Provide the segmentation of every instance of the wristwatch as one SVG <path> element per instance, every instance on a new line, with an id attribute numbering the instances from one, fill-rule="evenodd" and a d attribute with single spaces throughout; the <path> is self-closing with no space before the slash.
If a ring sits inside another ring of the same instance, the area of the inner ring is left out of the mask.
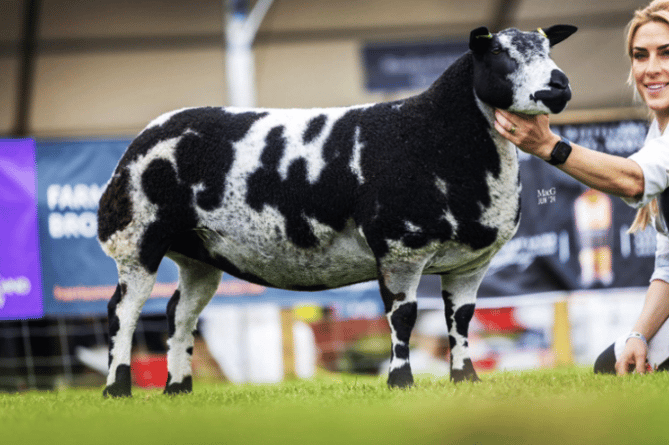
<path id="1" fill-rule="evenodd" d="M 560 165 L 565 163 L 572 150 L 572 147 L 570 141 L 563 137 L 557 142 L 552 151 L 550 159 L 547 162 L 552 165 Z"/>

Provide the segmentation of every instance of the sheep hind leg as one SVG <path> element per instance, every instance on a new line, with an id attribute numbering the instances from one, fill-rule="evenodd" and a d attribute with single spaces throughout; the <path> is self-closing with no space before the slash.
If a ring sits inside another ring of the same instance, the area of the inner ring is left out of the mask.
<path id="1" fill-rule="evenodd" d="M 179 256 L 171 256 L 179 266 L 179 285 L 167 306 L 168 332 L 168 377 L 165 388 L 164 393 L 169 395 L 192 392 L 192 359 L 194 340 L 194 335 L 199 315 L 214 295 L 221 279 L 222 272 L 218 269 L 198 261 L 183 257 Z"/>
<path id="2" fill-rule="evenodd" d="M 450 349 L 450 379 L 456 383 L 463 381 L 480 381 L 474 368 L 469 353 L 468 334 L 469 324 L 474 315 L 476 296 L 479 286 L 488 267 L 486 267 L 467 276 L 452 277 L 448 275 L 442 275 L 442 295 L 445 305 L 445 315 L 449 335 Z"/>
<path id="3" fill-rule="evenodd" d="M 133 267 L 119 264 L 119 283 L 114 294 L 108 304 L 108 318 L 110 343 L 109 352 L 109 372 L 106 385 L 102 396 L 109 397 L 131 397 L 131 386 L 130 365 L 133 335 L 142 309 L 151 292 L 156 280 L 156 274 L 151 274 L 140 266 Z"/>

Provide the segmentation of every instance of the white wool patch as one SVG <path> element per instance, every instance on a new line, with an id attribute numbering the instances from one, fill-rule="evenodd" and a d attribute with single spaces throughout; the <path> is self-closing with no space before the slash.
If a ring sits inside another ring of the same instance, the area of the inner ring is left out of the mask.
<path id="1" fill-rule="evenodd" d="M 265 204 L 259 213 L 246 205 L 243 194 L 232 192 L 224 198 L 223 208 L 208 213 L 198 209 L 201 225 L 207 229 L 201 236 L 210 252 L 220 255 L 232 262 L 241 270 L 261 277 L 279 287 L 328 285 L 336 287 L 377 278 L 376 261 L 362 234 L 350 219 L 343 231 L 338 232 L 312 218 L 305 218 L 319 242 L 317 248 L 307 249 L 299 248 L 289 241 L 285 228 L 285 217 L 274 207 Z M 276 258 L 282 258 L 281 267 L 276 267 Z"/>
<path id="2" fill-rule="evenodd" d="M 553 70 L 560 70 L 550 57 L 549 44 L 547 38 L 542 41 L 542 51 L 538 51 L 527 54 L 521 53 L 512 43 L 512 37 L 507 34 L 498 34 L 499 41 L 508 52 L 509 56 L 518 62 L 518 68 L 508 76 L 513 84 L 513 104 L 508 110 L 530 114 L 543 114 L 550 113 L 550 109 L 541 101 L 535 101 L 530 98 L 538 91 L 548 90 Z"/>
<path id="3" fill-rule="evenodd" d="M 422 229 L 421 228 L 421 227 L 416 225 L 409 221 L 405 221 L 404 223 L 405 225 L 405 229 L 409 232 L 416 233 L 420 233 Z"/>
<path id="4" fill-rule="evenodd" d="M 229 175 L 240 179 L 244 179 L 261 166 L 261 156 L 267 145 L 266 139 L 271 130 L 276 127 L 283 127 L 282 136 L 285 140 L 285 147 L 279 163 L 278 172 L 283 180 L 287 179 L 289 167 L 298 159 L 306 160 L 307 180 L 312 184 L 317 182 L 325 165 L 323 150 L 325 144 L 331 134 L 333 127 L 339 119 L 352 109 L 368 107 L 366 105 L 357 107 L 317 109 L 260 109 L 254 111 L 267 112 L 267 116 L 256 121 L 245 136 L 234 144 L 236 158 Z M 310 143 L 304 144 L 304 133 L 312 119 L 322 115 L 326 117 L 325 124 L 317 136 Z M 362 150 L 362 146 L 353 149 Z M 355 144 L 356 140 L 350 143 Z"/>
<path id="5" fill-rule="evenodd" d="M 402 359 L 395 356 L 393 356 L 389 366 L 389 372 L 391 372 L 396 369 L 400 368 L 409 363 L 409 359 Z M 397 345 L 404 345 L 406 344 L 402 342 L 398 342 Z"/>
<path id="6" fill-rule="evenodd" d="M 448 192 L 448 186 L 445 180 L 437 176 L 435 176 L 435 184 L 437 188 L 443 195 L 447 196 Z"/>
<path id="7" fill-rule="evenodd" d="M 314 219 L 304 216 L 318 242 L 318 247 L 311 249 L 298 248 L 290 241 L 286 232 L 286 218 L 278 209 L 266 204 L 258 211 L 250 207 L 246 201 L 248 178 L 263 165 L 262 156 L 267 146 L 267 135 L 276 127 L 283 127 L 282 136 L 286 143 L 277 169 L 285 180 L 291 164 L 300 158 L 305 160 L 308 181 L 316 182 L 325 166 L 323 148 L 337 121 L 353 108 L 331 109 L 293 110 L 255 110 L 269 113 L 255 122 L 244 137 L 233 144 L 235 156 L 226 178 L 225 190 L 221 206 L 211 211 L 205 211 L 195 206 L 201 226 L 206 232 L 201 236 L 212 254 L 218 254 L 232 262 L 244 272 L 260 276 L 277 286 L 312 285 L 328 285 L 334 287 L 376 278 L 376 261 L 361 231 L 351 219 L 342 233 Z M 307 144 L 303 144 L 304 134 L 311 120 L 321 115 L 325 116 L 324 124 L 317 136 Z M 364 148 L 359 140 L 360 129 L 350 142 L 353 146 L 351 166 L 359 165 L 359 159 Z M 283 259 L 281 269 L 275 266 L 277 256 Z M 226 109 L 227 113 L 238 110 Z M 194 194 L 198 188 L 197 184 L 193 189 Z"/>
<path id="8" fill-rule="evenodd" d="M 453 232 L 452 237 L 454 240 L 457 236 L 457 231 L 459 226 L 458 222 L 450 210 L 445 210 L 442 216 L 443 220 L 444 219 L 450 224 Z"/>
<path id="9" fill-rule="evenodd" d="M 356 176 L 360 184 L 364 183 L 364 177 L 362 171 L 361 160 L 362 152 L 364 145 L 360 140 L 360 127 L 356 127 L 354 139 L 353 154 L 350 162 L 350 166 L 351 170 Z"/>
<path id="10" fill-rule="evenodd" d="M 147 224 L 155 220 L 155 215 L 157 211 L 157 207 L 148 200 L 142 188 L 142 176 L 152 161 L 161 159 L 169 161 L 174 168 L 176 173 L 177 169 L 176 166 L 175 149 L 182 138 L 181 136 L 159 142 L 144 155 L 139 157 L 135 162 L 129 165 L 131 191 L 130 189 L 131 201 L 133 204 L 133 219 L 140 223 Z"/>
<path id="11" fill-rule="evenodd" d="M 491 205 L 483 210 L 483 214 L 479 221 L 484 226 L 498 228 L 498 244 L 504 244 L 515 234 L 517 227 L 515 220 L 519 204 L 518 197 L 521 191 L 519 180 L 519 167 L 516 147 L 509 142 L 505 140 L 501 142 L 502 146 L 499 150 L 501 171 L 497 178 L 489 172 L 486 176 L 486 182 L 488 186 L 491 201 Z M 489 133 L 496 139 L 492 133 L 498 133 L 493 128 Z"/>
<path id="12" fill-rule="evenodd" d="M 158 208 L 155 204 L 151 203 L 142 189 L 142 175 L 151 162 L 158 159 L 164 159 L 168 161 L 174 166 L 176 165 L 175 148 L 181 139 L 180 136 L 159 142 L 144 155 L 128 166 L 130 174 L 129 188 L 128 192 L 130 196 L 132 205 L 132 220 L 129 225 L 111 235 L 108 240 L 101 244 L 104 252 L 119 262 L 125 262 L 136 261 L 139 254 L 137 246 L 141 245 L 140 241 L 145 229 L 151 222 L 155 221 Z"/>

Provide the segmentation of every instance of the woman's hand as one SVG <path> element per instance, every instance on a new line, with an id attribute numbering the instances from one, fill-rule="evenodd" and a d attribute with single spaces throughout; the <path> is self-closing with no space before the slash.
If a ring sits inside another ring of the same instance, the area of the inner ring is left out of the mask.
<path id="1" fill-rule="evenodd" d="M 548 160 L 555 145 L 560 139 L 560 137 L 551 132 L 549 125 L 549 119 L 548 115 L 522 115 L 513 113 L 503 110 L 497 109 L 495 113 L 496 120 L 494 124 L 497 131 L 504 137 L 523 151 L 536 156 L 544 160 Z"/>
<path id="2" fill-rule="evenodd" d="M 623 351 L 615 366 L 617 375 L 624 375 L 634 371 L 640 374 L 644 374 L 647 369 L 646 361 L 647 357 L 647 346 L 643 341 L 637 338 L 629 338 L 626 343 Z"/>

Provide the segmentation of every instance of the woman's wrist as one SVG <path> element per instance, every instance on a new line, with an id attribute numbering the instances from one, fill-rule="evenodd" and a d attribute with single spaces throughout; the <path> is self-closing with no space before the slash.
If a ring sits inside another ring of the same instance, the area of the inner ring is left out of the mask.
<path id="1" fill-rule="evenodd" d="M 648 346 L 648 342 L 645 336 L 641 333 L 637 331 L 631 331 L 628 335 L 625 341 L 626 344 L 629 339 L 635 338 L 640 340 L 647 346 Z"/>
<path id="2" fill-rule="evenodd" d="M 553 133 L 551 135 L 545 142 L 540 145 L 540 147 L 535 154 L 542 160 L 547 161 L 551 159 L 551 155 L 553 150 L 558 142 L 561 141 L 561 138 Z"/>

